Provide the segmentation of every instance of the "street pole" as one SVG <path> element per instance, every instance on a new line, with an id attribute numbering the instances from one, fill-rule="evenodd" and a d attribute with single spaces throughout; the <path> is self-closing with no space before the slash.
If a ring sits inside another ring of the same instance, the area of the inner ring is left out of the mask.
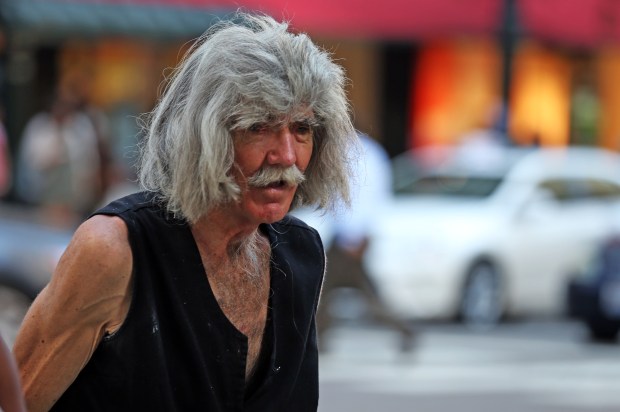
<path id="1" fill-rule="evenodd" d="M 502 57 L 501 96 L 501 107 L 500 118 L 497 126 L 498 130 L 505 139 L 503 143 L 508 144 L 512 143 L 508 133 L 508 129 L 510 112 L 510 100 L 513 60 L 514 52 L 518 37 L 518 20 L 516 4 L 517 0 L 504 0 L 502 18 L 502 25 L 500 31 L 500 41 Z"/>

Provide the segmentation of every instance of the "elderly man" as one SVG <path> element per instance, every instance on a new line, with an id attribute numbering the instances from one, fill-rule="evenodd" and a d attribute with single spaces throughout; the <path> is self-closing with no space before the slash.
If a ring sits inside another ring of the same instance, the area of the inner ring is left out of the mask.
<path id="1" fill-rule="evenodd" d="M 340 197 L 348 198 L 346 153 L 356 140 L 345 95 L 343 71 L 305 35 L 288 33 L 286 25 L 264 16 L 240 15 L 236 19 L 218 24 L 199 39 L 182 62 L 153 113 L 147 118 L 147 137 L 141 149 L 140 179 L 145 191 L 122 198 L 96 212 L 78 228 L 51 281 L 32 305 L 14 346 L 30 410 L 129 411 L 316 411 L 318 402 L 318 364 L 315 317 L 325 264 L 323 247 L 316 231 L 287 214 L 291 207 L 310 204 L 332 207 Z"/>

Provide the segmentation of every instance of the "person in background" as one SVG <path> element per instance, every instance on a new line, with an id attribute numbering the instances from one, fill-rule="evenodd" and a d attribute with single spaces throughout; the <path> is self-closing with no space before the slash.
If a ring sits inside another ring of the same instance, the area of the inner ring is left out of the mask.
<path id="1" fill-rule="evenodd" d="M 72 226 L 94 209 L 101 186 L 99 145 L 96 131 L 90 119 L 78 109 L 81 100 L 67 88 L 59 88 L 53 99 L 49 110 L 36 114 L 27 124 L 22 137 L 17 172 L 17 194 L 23 200 L 35 205 L 40 206 L 51 222 L 60 226 Z"/>
<path id="2" fill-rule="evenodd" d="M 0 198 L 7 193 L 11 185 L 11 160 L 8 140 L 5 128 L 1 123 L 0 126 Z"/>
<path id="3" fill-rule="evenodd" d="M 26 405 L 22 391 L 17 368 L 14 357 L 2 337 L 0 335 L 0 410 L 7 412 L 26 412 Z"/>
<path id="4" fill-rule="evenodd" d="M 318 406 L 318 356 L 315 319 L 325 265 L 324 251 L 317 231 L 287 214 L 291 208 L 313 203 L 328 208 L 349 197 L 347 154 L 357 142 L 344 89 L 346 78 L 342 69 L 305 35 L 288 32 L 288 26 L 269 17 L 241 14 L 215 25 L 199 38 L 181 63 L 147 122 L 138 177 L 145 190 L 122 198 L 95 212 L 78 228 L 49 283 L 32 304 L 13 346 L 30 411 L 135 411 L 316 411 Z"/>
<path id="5" fill-rule="evenodd" d="M 399 333 L 401 337 L 400 349 L 407 352 L 413 348 L 413 329 L 407 322 L 396 315 L 382 299 L 371 277 L 364 268 L 363 259 L 369 240 L 369 235 L 374 217 L 381 213 L 384 205 L 392 195 L 392 176 L 388 155 L 380 144 L 365 134 L 360 133 L 361 151 L 359 157 L 355 154 L 349 156 L 354 168 L 350 209 L 340 209 L 329 221 L 329 235 L 331 239 L 327 255 L 328 264 L 317 321 L 317 326 L 322 349 L 326 349 L 327 343 L 323 338 L 326 332 L 333 324 L 335 316 L 330 309 L 330 299 L 332 292 L 340 288 L 351 288 L 359 292 L 367 304 L 370 314 L 376 320 Z"/>

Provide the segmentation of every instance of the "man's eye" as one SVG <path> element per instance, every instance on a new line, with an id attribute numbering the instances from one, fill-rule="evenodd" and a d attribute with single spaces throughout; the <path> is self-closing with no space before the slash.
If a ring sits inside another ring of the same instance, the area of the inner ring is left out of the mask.
<path id="1" fill-rule="evenodd" d="M 309 123 L 301 122 L 300 123 L 296 123 L 291 126 L 291 130 L 296 134 L 303 135 L 311 134 L 312 132 L 312 128 Z"/>

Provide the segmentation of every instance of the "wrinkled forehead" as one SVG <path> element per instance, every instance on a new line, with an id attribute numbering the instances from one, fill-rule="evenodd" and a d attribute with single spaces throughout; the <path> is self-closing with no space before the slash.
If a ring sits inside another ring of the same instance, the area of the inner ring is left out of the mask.
<path id="1" fill-rule="evenodd" d="M 231 117 L 229 124 L 230 130 L 242 130 L 247 129 L 256 124 L 263 124 L 271 126 L 279 126 L 287 124 L 296 123 L 300 122 L 309 124 L 311 126 L 318 126 L 318 121 L 312 109 L 306 105 L 299 105 L 287 110 L 275 110 L 272 108 L 259 107 L 249 104 L 244 108 L 240 108 L 235 115 Z"/>

